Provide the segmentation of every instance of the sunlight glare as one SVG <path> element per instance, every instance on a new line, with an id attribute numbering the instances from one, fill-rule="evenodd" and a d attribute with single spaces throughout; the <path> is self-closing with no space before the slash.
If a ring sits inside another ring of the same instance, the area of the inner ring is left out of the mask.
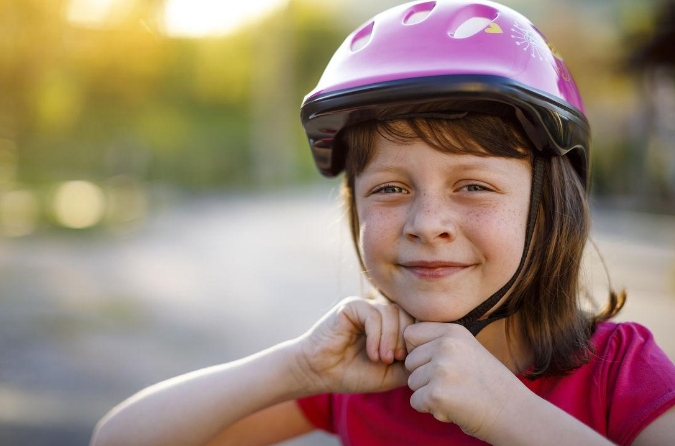
<path id="1" fill-rule="evenodd" d="M 268 13 L 273 9 L 283 5 L 289 0 L 231 0 L 227 1 L 215 0 L 168 0 L 164 12 L 164 28 L 167 35 L 179 37 L 201 37 L 211 35 L 222 35 L 232 31 L 250 21 Z"/>
<path id="2" fill-rule="evenodd" d="M 122 19 L 124 15 L 128 13 L 134 4 L 129 0 L 71 0 L 67 10 L 67 17 L 70 23 L 80 26 L 98 28 L 113 24 Z"/>

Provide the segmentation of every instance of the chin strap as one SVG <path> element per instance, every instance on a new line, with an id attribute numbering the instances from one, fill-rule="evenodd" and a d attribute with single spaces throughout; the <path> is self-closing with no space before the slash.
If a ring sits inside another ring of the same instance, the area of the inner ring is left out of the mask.
<path id="1" fill-rule="evenodd" d="M 533 163 L 533 176 L 530 201 L 530 206 L 526 230 L 526 235 L 524 249 L 518 268 L 510 280 L 499 290 L 463 317 L 453 322 L 465 327 L 475 336 L 486 326 L 495 321 L 512 315 L 515 311 L 509 311 L 504 305 L 484 320 L 478 320 L 483 316 L 501 300 L 502 298 L 511 288 L 520 274 L 526 260 L 532 237 L 537 214 L 543 191 L 543 179 L 544 169 L 543 156 L 535 152 Z"/>

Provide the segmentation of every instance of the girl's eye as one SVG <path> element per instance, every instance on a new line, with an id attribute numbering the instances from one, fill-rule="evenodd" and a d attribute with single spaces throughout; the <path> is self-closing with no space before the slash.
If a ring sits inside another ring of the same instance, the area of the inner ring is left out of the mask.
<path id="1" fill-rule="evenodd" d="M 470 184 L 462 188 L 466 190 L 466 191 L 471 192 L 478 192 L 489 191 L 490 189 L 484 186 L 477 184 Z"/>
<path id="2" fill-rule="evenodd" d="M 407 194 L 408 192 L 407 190 L 402 187 L 394 185 L 385 185 L 380 187 L 379 187 L 373 191 L 373 194 Z"/>

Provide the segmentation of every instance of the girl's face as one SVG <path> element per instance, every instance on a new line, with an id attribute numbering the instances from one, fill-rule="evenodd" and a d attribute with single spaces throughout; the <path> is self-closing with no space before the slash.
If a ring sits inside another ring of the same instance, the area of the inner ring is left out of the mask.
<path id="1" fill-rule="evenodd" d="M 501 288 L 515 273 L 523 252 L 531 184 L 531 167 L 529 161 L 508 158 L 440 153 L 422 141 L 406 144 L 394 142 L 377 135 L 372 159 L 355 181 L 355 201 L 360 227 L 359 244 L 367 272 L 373 283 L 382 293 L 418 320 L 445 322 L 459 319 Z"/>

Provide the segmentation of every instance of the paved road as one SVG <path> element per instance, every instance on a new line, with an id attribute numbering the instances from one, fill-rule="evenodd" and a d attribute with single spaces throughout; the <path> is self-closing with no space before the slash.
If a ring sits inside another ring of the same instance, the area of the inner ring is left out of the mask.
<path id="1" fill-rule="evenodd" d="M 343 225 L 336 192 L 320 189 L 288 191 L 273 194 L 208 197 L 192 200 L 157 214 L 135 233 L 124 235 L 99 235 L 48 234 L 16 240 L 0 240 L 0 444 L 65 446 L 86 445 L 94 422 L 113 405 L 140 388 L 177 374 L 240 357 L 302 333 L 335 302 L 362 289 L 347 232 Z M 616 283 L 628 287 L 630 300 L 621 318 L 639 321 L 650 327 L 671 358 L 675 358 L 675 346 L 671 320 L 675 315 L 675 218 L 603 211 L 598 213 L 593 234 Z M 596 254 L 589 255 L 589 275 L 594 292 L 603 293 L 606 285 Z M 287 445 L 301 446 L 336 444 L 325 436 L 317 435 Z"/>

